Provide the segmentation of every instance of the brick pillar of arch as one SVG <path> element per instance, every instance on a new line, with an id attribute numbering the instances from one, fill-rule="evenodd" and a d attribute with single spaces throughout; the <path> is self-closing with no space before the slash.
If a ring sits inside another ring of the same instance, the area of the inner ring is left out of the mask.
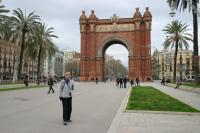
<path id="1" fill-rule="evenodd" d="M 99 78 L 97 79 L 101 81 L 104 80 L 104 67 L 105 63 L 104 58 L 100 57 L 96 59 L 96 77 Z"/>
<path id="2" fill-rule="evenodd" d="M 87 36 L 85 28 L 86 30 L 86 24 L 80 24 L 81 32 L 81 52 L 80 56 L 81 56 L 79 67 L 80 65 L 80 80 L 83 81 L 87 81 L 87 69 L 86 71 L 87 65 L 87 51 L 86 53 L 87 49 L 87 44 L 86 46 L 87 42 L 87 38 L 86 38 Z"/>
<path id="3" fill-rule="evenodd" d="M 129 65 L 128 63 L 129 67 L 128 72 L 128 76 L 130 80 L 135 80 L 136 76 L 135 78 L 136 73 L 136 69 L 137 69 L 135 64 L 134 66 L 135 62 L 135 61 L 133 57 L 131 56 L 129 56 L 129 63 L 128 61 Z"/>
<path id="4" fill-rule="evenodd" d="M 151 21 L 147 20 L 149 19 L 144 19 L 144 24 L 145 22 L 144 27 L 144 48 L 141 50 L 144 51 L 144 64 L 143 62 L 144 66 L 144 77 L 143 75 L 145 82 L 147 79 L 150 80 L 152 79 L 152 71 L 151 56 Z"/>

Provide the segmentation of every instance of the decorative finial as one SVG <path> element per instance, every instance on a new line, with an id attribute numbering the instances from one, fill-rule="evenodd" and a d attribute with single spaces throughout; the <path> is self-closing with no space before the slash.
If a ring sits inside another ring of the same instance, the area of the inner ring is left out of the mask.
<path id="1" fill-rule="evenodd" d="M 115 14 L 113 14 L 112 18 L 111 16 L 111 21 L 114 22 L 118 22 L 119 18 L 120 17 Z"/>

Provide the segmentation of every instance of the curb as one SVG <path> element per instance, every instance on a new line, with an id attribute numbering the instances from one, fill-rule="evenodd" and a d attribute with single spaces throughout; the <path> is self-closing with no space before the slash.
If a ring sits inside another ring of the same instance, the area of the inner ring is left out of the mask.
<path id="1" fill-rule="evenodd" d="M 156 114 L 171 115 L 181 115 L 196 116 L 200 116 L 200 113 L 196 112 L 180 112 L 166 111 L 153 111 L 139 110 L 125 110 L 125 113 L 134 113 L 149 114 Z"/>

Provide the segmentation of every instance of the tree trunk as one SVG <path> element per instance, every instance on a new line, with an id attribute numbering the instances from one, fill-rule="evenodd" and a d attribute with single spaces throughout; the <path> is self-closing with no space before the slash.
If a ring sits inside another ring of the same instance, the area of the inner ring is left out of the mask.
<path id="1" fill-rule="evenodd" d="M 25 32 L 23 32 L 22 35 L 22 40 L 20 54 L 19 62 L 18 71 L 18 80 L 20 77 L 22 68 L 23 58 L 24 51 L 25 41 Z"/>
<path id="2" fill-rule="evenodd" d="M 198 80 L 200 80 L 199 75 L 199 63 L 198 48 L 198 22 L 197 11 L 198 7 L 197 4 L 197 0 L 192 0 L 193 10 L 192 8 L 193 18 L 193 44 L 194 42 L 193 47 L 193 69 L 195 77 L 195 79 L 198 83 Z"/>
<path id="3" fill-rule="evenodd" d="M 41 59 L 42 45 L 40 45 L 40 47 L 38 57 L 38 65 L 37 78 L 37 83 L 39 86 L 40 82 L 40 77 L 41 79 L 40 73 L 40 69 Z"/>
<path id="4" fill-rule="evenodd" d="M 179 40 L 177 40 L 176 43 L 175 50 L 174 63 L 174 69 L 173 78 L 173 82 L 176 83 L 176 68 L 177 58 L 178 48 L 178 44 Z"/>

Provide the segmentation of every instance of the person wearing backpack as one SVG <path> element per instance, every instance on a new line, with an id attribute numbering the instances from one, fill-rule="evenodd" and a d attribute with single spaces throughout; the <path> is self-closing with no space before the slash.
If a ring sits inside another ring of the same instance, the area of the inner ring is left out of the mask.
<path id="1" fill-rule="evenodd" d="M 72 122 L 71 120 L 72 104 L 72 84 L 70 80 L 71 76 L 70 72 L 66 72 L 65 74 L 65 78 L 61 81 L 59 88 L 59 97 L 62 102 L 63 110 L 63 124 L 66 125 L 67 125 L 67 122 Z"/>

